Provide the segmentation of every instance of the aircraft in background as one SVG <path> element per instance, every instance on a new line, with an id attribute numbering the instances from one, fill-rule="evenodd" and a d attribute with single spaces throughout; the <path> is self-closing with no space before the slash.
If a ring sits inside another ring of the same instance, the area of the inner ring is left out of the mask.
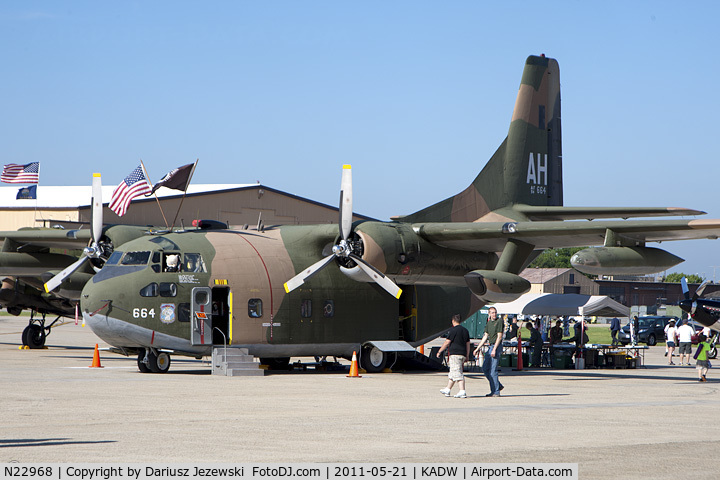
<path id="1" fill-rule="evenodd" d="M 276 365 L 287 365 L 291 356 L 335 356 L 349 358 L 356 349 L 365 370 L 381 371 L 399 351 L 426 343 L 448 329 L 450 316 L 459 312 L 465 319 L 489 302 L 509 302 L 529 290 L 531 285 L 518 274 L 545 248 L 597 245 L 577 253 L 573 263 L 578 270 L 594 273 L 647 273 L 663 271 L 683 260 L 665 251 L 647 246 L 649 242 L 717 237 L 720 233 L 720 220 L 651 219 L 627 220 L 632 217 L 698 215 L 705 212 L 679 208 L 563 207 L 559 68 L 555 59 L 530 55 L 525 66 L 507 137 L 467 190 L 415 213 L 388 221 L 352 221 L 352 186 L 350 166 L 342 167 L 339 225 L 289 225 L 256 230 L 231 230 L 218 222 L 200 222 L 197 229 L 150 234 L 117 244 L 99 272 L 86 281 L 79 301 L 85 322 L 120 354 L 136 355 L 141 372 L 167 372 L 172 355 L 207 356 L 216 345 L 247 347 L 250 354 Z"/>
<path id="2" fill-rule="evenodd" d="M 680 301 L 679 305 L 682 310 L 690 314 L 691 318 L 697 322 L 716 331 L 720 331 L 720 298 L 702 298 L 703 293 L 708 282 L 706 281 L 699 286 L 691 297 L 686 278 L 682 277 L 681 281 L 684 299 Z"/>
<path id="3" fill-rule="evenodd" d="M 102 226 L 102 201 L 100 175 L 95 173 L 93 180 L 92 230 L 51 228 L 25 228 L 14 231 L 0 232 L 0 237 L 3 241 L 0 257 L 0 276 L 2 283 L 0 290 L 0 303 L 11 315 L 18 315 L 27 308 L 31 313 L 29 323 L 22 333 L 22 344 L 32 348 L 42 348 L 52 327 L 63 317 L 74 317 L 82 289 L 87 281 L 99 270 L 111 255 L 115 247 L 129 240 L 141 237 L 148 231 L 148 227 L 117 225 Z M 46 315 L 57 316 L 53 322 L 46 324 Z"/>

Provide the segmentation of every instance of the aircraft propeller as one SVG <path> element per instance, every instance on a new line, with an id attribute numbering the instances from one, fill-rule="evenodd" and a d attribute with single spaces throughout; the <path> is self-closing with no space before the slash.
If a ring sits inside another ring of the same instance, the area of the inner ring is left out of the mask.
<path id="1" fill-rule="evenodd" d="M 698 305 L 697 300 L 703 293 L 708 283 L 708 281 L 703 282 L 694 293 L 691 298 L 689 291 L 687 281 L 684 276 L 681 280 L 682 290 L 684 295 L 684 299 L 680 303 L 681 308 L 686 311 L 688 311 L 691 315 L 695 315 L 696 310 Z"/>
<path id="2" fill-rule="evenodd" d="M 45 283 L 45 291 L 49 293 L 55 289 L 77 270 L 89 259 L 96 259 L 100 257 L 103 252 L 103 247 L 100 243 L 100 238 L 102 234 L 103 220 L 102 186 L 100 173 L 94 173 L 92 184 L 92 205 L 91 203 L 92 216 L 91 245 L 84 248 L 82 254 L 78 260 L 64 269 Z"/>
<path id="3" fill-rule="evenodd" d="M 352 203 L 352 174 L 350 165 L 343 165 L 341 184 L 339 212 L 339 221 L 340 239 L 332 248 L 332 253 L 301 272 L 286 282 L 284 286 L 287 293 L 297 288 L 307 280 L 327 266 L 332 260 L 336 259 L 343 263 L 347 263 L 350 259 L 368 276 L 385 290 L 396 298 L 400 297 L 402 290 L 389 278 L 355 253 L 358 242 L 352 229 L 353 208 Z"/>

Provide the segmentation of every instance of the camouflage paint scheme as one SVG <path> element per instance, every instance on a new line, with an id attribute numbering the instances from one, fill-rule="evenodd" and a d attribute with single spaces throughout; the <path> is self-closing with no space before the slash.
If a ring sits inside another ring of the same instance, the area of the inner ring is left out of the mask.
<path id="1" fill-rule="evenodd" d="M 338 225 L 282 226 L 260 231 L 211 228 L 131 237 L 115 243 L 117 256 L 85 283 L 80 298 L 81 313 L 97 335 L 126 354 L 163 351 L 196 356 L 207 355 L 213 345 L 226 341 L 219 333 L 214 339 L 196 314 L 206 315 L 205 307 L 193 304 L 204 290 L 210 292 L 218 308 L 215 323 L 232 345 L 246 346 L 255 356 L 276 358 L 303 355 L 346 355 L 372 341 L 403 340 L 418 346 L 447 330 L 451 314 L 460 313 L 466 318 L 488 302 L 513 300 L 530 288 L 518 274 L 541 250 L 552 247 L 602 246 L 581 251 L 577 269 L 588 267 L 610 272 L 614 269 L 663 269 L 680 259 L 658 249 L 648 249 L 645 242 L 716 237 L 720 234 L 720 220 L 596 220 L 602 218 L 621 218 L 703 214 L 696 210 L 674 208 L 563 207 L 559 67 L 554 59 L 532 56 L 527 59 L 507 137 L 469 187 L 457 195 L 392 222 L 356 221 L 352 229 L 353 252 L 403 289 L 397 300 L 352 264 L 328 266 L 287 294 L 283 284 L 324 258 L 341 237 Z M 197 271 L 164 272 L 164 259 L 173 254 L 202 256 L 202 267 Z M 146 251 L 149 262 L 123 266 L 120 251 L 131 257 Z M 2 236 L 21 246 L 10 231 Z M 261 300 L 262 315 L 256 307 Z"/>

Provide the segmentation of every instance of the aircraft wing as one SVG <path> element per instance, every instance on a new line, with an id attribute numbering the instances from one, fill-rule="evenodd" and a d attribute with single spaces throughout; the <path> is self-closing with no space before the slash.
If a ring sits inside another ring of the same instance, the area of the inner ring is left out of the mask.
<path id="1" fill-rule="evenodd" d="M 81 249 L 87 246 L 92 234 L 89 229 L 78 230 L 78 229 L 69 230 L 40 228 L 28 228 L 12 231 L 0 231 L 0 240 L 13 242 L 13 247 L 4 246 L 3 251 L 16 251 L 30 248 L 31 247 L 70 249 Z"/>
<path id="2" fill-rule="evenodd" d="M 720 235 L 720 219 L 695 220 L 569 221 L 508 222 L 440 223 L 421 223 L 413 224 L 413 228 L 416 233 L 432 243 L 445 247 L 459 250 L 496 252 L 502 250 L 507 240 L 513 238 L 533 245 L 538 249 L 603 245 L 608 229 L 628 240 L 640 243 L 695 239 L 717 239 Z"/>

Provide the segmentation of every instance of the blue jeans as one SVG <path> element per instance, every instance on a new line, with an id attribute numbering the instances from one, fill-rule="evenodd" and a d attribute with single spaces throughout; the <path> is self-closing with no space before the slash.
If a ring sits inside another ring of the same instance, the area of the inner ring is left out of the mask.
<path id="1" fill-rule="evenodd" d="M 494 344 L 489 346 L 488 350 L 486 351 L 482 367 L 483 372 L 489 383 L 492 394 L 499 394 L 502 386 L 499 380 L 497 370 L 502 352 L 502 345 L 498 345 L 495 357 L 490 356 L 494 347 Z"/>

